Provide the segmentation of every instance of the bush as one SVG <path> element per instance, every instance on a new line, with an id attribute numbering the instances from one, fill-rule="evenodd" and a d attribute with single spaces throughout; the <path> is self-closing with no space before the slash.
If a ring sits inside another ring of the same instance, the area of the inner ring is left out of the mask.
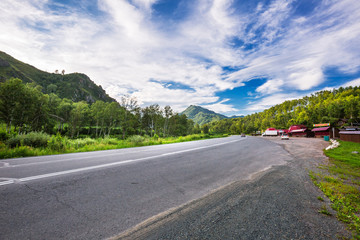
<path id="1" fill-rule="evenodd" d="M 145 141 L 146 139 L 145 137 L 138 135 L 134 135 L 130 137 L 127 139 L 130 143 L 131 142 L 137 144 L 139 144 Z"/>
<path id="2" fill-rule="evenodd" d="M 0 130 L 0 141 L 3 141 L 4 142 L 10 138 L 10 135 L 5 131 L 4 130 Z"/>
<path id="3" fill-rule="evenodd" d="M 6 145 L 10 147 L 10 148 L 14 148 L 18 146 L 21 146 L 21 135 L 18 135 L 11 137 L 6 141 Z"/>
<path id="4" fill-rule="evenodd" d="M 35 152 L 34 152 L 32 148 L 28 146 L 21 146 L 19 147 L 14 149 L 6 148 L 2 148 L 0 152 L 0 159 L 10 158 L 23 157 L 31 156 L 35 156 L 39 155 Z"/>
<path id="5" fill-rule="evenodd" d="M 88 138 L 85 138 L 81 139 L 76 139 L 71 141 L 71 145 L 76 149 L 84 147 L 86 145 L 92 145 L 96 143 L 96 140 L 94 139 Z"/>
<path id="6" fill-rule="evenodd" d="M 55 136 L 53 135 L 48 142 L 47 146 L 52 150 L 59 151 L 59 152 L 65 149 L 66 145 L 67 139 L 62 137 L 60 133 L 56 133 L 58 134 Z"/>
<path id="7" fill-rule="evenodd" d="M 117 145 L 119 142 L 119 140 L 115 138 L 105 137 L 105 138 L 101 140 L 101 143 L 108 145 Z"/>
<path id="8" fill-rule="evenodd" d="M 9 147 L 13 148 L 17 146 L 22 146 L 41 147 L 47 147 L 47 144 L 50 139 L 50 137 L 48 134 L 40 132 L 29 132 L 31 133 L 17 135 L 10 138 L 6 141 L 6 143 Z"/>
<path id="9" fill-rule="evenodd" d="M 24 147 L 25 146 L 29 146 L 37 148 L 38 147 L 47 147 L 47 144 L 50 139 L 50 137 L 48 134 L 40 132 L 31 132 L 25 135 L 21 135 L 22 137 Z"/>

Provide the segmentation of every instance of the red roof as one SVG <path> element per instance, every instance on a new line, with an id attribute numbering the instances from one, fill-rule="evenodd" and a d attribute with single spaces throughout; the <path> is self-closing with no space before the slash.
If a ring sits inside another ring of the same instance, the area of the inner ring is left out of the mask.
<path id="1" fill-rule="evenodd" d="M 284 132 L 288 132 L 290 130 L 286 129 L 280 129 Z"/>
<path id="2" fill-rule="evenodd" d="M 273 130 L 277 130 L 274 128 L 269 128 L 265 130 L 267 131 L 271 130 L 269 131 Z"/>
<path id="3" fill-rule="evenodd" d="M 319 127 L 321 128 L 315 128 L 311 130 L 314 132 L 325 131 L 329 130 L 330 127 Z"/>
<path id="4" fill-rule="evenodd" d="M 302 129 L 306 129 L 308 128 L 304 125 L 292 125 L 291 127 L 290 125 L 289 132 L 292 132 L 293 130 Z"/>
<path id="5" fill-rule="evenodd" d="M 295 129 L 289 132 L 293 133 L 300 132 L 304 132 L 307 130 L 304 128 L 302 129 Z"/>

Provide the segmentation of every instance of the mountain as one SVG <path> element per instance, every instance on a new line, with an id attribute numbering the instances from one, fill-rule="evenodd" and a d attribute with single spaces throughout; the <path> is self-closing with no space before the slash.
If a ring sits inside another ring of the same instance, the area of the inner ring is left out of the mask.
<path id="1" fill-rule="evenodd" d="M 102 89 L 102 87 L 95 84 L 87 75 L 79 73 L 64 74 L 56 73 L 49 73 L 38 69 L 28 64 L 22 62 L 5 53 L 0 51 L 0 83 L 12 77 L 21 79 L 25 83 L 34 83 L 41 86 L 44 93 L 55 93 L 61 98 L 68 98 L 75 102 L 84 100 L 89 103 L 92 103 L 98 100 L 109 102 L 116 101 L 112 98 Z"/>
<path id="2" fill-rule="evenodd" d="M 198 125 L 202 125 L 213 121 L 216 121 L 227 118 L 227 117 L 223 115 L 207 109 L 199 106 L 190 105 L 190 106 L 181 113 L 182 114 L 186 115 L 188 118 L 193 120 L 194 122 L 200 124 Z"/>

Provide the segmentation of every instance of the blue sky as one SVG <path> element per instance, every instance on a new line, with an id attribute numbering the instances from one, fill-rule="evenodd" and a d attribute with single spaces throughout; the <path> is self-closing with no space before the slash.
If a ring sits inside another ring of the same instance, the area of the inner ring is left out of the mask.
<path id="1" fill-rule="evenodd" d="M 178 112 L 190 105 L 200 105 L 229 116 L 258 112 L 284 101 L 303 97 L 317 91 L 345 86 L 360 85 L 360 0 L 354 0 L 191 0 L 2 0 L 0 7 L 0 50 L 47 72 L 65 69 L 66 73 L 83 72 L 100 85 L 113 97 L 119 99 L 124 95 L 133 95 L 144 106 L 155 103 L 172 106 Z"/>

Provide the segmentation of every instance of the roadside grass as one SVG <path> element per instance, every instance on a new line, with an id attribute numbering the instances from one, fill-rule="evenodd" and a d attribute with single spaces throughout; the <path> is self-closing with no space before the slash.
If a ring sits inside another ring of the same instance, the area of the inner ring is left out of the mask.
<path id="1" fill-rule="evenodd" d="M 354 151 L 360 152 L 360 144 L 351 142 L 339 141 L 341 145 L 337 148 L 329 150 L 324 150 L 325 155 L 329 157 L 330 162 L 328 166 L 321 165 L 321 171 L 317 173 L 310 171 L 309 175 L 315 185 L 319 187 L 323 192 L 331 201 L 331 206 L 337 213 L 337 218 L 341 221 L 347 224 L 348 229 L 353 233 L 353 239 L 360 239 L 360 154 L 353 154 Z M 326 205 L 324 209 L 323 206 L 319 211 L 320 213 L 327 214 Z"/>
<path id="2" fill-rule="evenodd" d="M 320 201 L 324 201 L 324 199 L 320 196 L 319 196 L 316 198 Z"/>
<path id="3" fill-rule="evenodd" d="M 323 206 L 322 204 L 321 210 L 320 208 L 319 213 L 326 214 L 324 215 L 332 216 L 332 215 L 328 210 L 325 204 Z"/>
<path id="4" fill-rule="evenodd" d="M 229 135 L 217 134 L 194 134 L 180 137 L 170 137 L 164 138 L 156 137 L 132 136 L 125 140 L 114 138 L 99 138 L 95 139 L 87 137 L 88 138 L 71 139 L 57 135 L 49 137 L 46 146 L 36 147 L 25 145 L 24 141 L 19 141 L 19 143 L 12 147 L 0 141 L 0 159 L 35 156 L 51 155 L 67 153 L 84 152 L 116 149 L 136 147 L 164 144 L 183 142 L 214 138 L 225 137 Z"/>

